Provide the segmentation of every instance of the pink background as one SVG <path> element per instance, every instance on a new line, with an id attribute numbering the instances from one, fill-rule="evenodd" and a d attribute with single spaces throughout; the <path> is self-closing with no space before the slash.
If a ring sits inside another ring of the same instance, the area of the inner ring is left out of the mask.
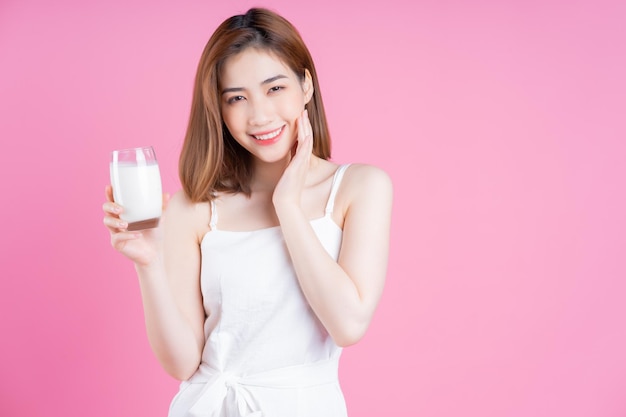
<path id="1" fill-rule="evenodd" d="M 341 380 L 352 416 L 512 417 L 541 416 L 626 416 L 626 328 L 625 199 L 626 9 L 623 2 L 591 1 L 312 1 L 268 0 L 263 4 L 280 12 L 299 28 L 316 61 L 334 140 L 334 160 L 376 163 L 391 173 L 396 189 L 388 283 L 378 313 L 364 341 L 343 351 Z M 193 75 L 202 48 L 219 21 L 259 3 L 250 1 L 65 1 L 2 0 L 0 7 L 0 137 L 2 142 L 0 227 L 0 416 L 164 416 L 178 384 L 162 371 L 147 345 L 139 291 L 132 265 L 111 249 L 101 212 L 110 149 L 149 144 L 156 146 L 166 190 L 178 189 L 176 165 L 189 109 Z"/>

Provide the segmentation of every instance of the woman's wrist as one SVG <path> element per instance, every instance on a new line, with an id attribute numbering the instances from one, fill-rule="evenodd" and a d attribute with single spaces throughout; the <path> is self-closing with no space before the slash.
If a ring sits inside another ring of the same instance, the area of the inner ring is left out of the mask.
<path id="1" fill-rule="evenodd" d="M 274 206 L 276 214 L 281 222 L 292 218 L 302 216 L 303 212 L 299 204 L 293 201 L 284 201 L 280 202 L 274 202 Z"/>
<path id="2" fill-rule="evenodd" d="M 162 261 L 162 256 L 155 254 L 152 258 L 144 261 L 135 261 L 134 264 L 137 273 L 141 276 L 147 275 L 148 276 L 164 272 L 165 269 L 163 259 Z"/>

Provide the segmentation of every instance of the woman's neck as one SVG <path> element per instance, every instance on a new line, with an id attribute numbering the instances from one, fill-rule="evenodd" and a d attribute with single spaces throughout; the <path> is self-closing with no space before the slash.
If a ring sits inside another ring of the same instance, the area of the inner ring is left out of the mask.
<path id="1" fill-rule="evenodd" d="M 255 160 L 254 162 L 252 180 L 250 185 L 253 192 L 273 191 L 284 172 L 290 160 L 283 160 L 271 163 Z"/>
<path id="2" fill-rule="evenodd" d="M 278 161 L 277 162 L 269 163 L 256 160 L 253 166 L 253 172 L 251 185 L 252 192 L 272 192 L 281 178 L 285 170 L 289 163 L 291 158 Z M 318 158 L 312 155 L 309 166 L 309 170 L 317 164 Z"/>

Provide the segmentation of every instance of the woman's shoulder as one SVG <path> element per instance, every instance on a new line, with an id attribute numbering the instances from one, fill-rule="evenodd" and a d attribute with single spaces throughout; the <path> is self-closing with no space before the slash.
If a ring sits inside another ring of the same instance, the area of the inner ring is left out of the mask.
<path id="1" fill-rule="evenodd" d="M 382 168 L 374 165 L 362 163 L 351 163 L 342 165 L 348 165 L 344 175 L 345 188 L 355 189 L 359 191 L 370 191 L 376 190 L 385 191 L 383 190 L 392 191 L 392 183 L 390 175 Z"/>
<path id="2" fill-rule="evenodd" d="M 169 200 L 166 211 L 166 215 L 168 219 L 168 223 L 176 227 L 185 229 L 189 231 L 193 231 L 195 235 L 202 235 L 209 223 L 210 211 L 209 202 L 193 202 L 181 188 L 173 194 Z"/>
<path id="3" fill-rule="evenodd" d="M 344 228 L 344 232 L 351 229 L 350 233 L 367 228 L 372 219 L 380 219 L 380 225 L 384 225 L 384 219 L 390 218 L 393 199 L 393 189 L 390 175 L 383 169 L 374 165 L 359 163 L 351 163 L 345 171 L 337 193 L 335 211 L 343 215 L 342 219 L 336 218 L 337 224 L 345 226 L 349 217 L 352 227 Z"/>
<path id="4" fill-rule="evenodd" d="M 351 209 L 360 208 L 356 211 L 362 212 L 362 208 L 366 207 L 371 208 L 379 207 L 383 208 L 391 205 L 393 198 L 393 188 L 390 176 L 385 170 L 377 166 L 363 163 L 351 163 L 345 170 L 338 195 L 339 206 L 343 208 L 343 212 L 346 213 Z"/>
<path id="5" fill-rule="evenodd" d="M 183 189 L 179 189 L 173 194 L 169 200 L 168 209 L 172 208 L 177 211 L 185 212 L 189 213 L 190 212 L 196 211 L 201 207 L 206 206 L 209 202 L 193 202 L 186 194 Z"/>

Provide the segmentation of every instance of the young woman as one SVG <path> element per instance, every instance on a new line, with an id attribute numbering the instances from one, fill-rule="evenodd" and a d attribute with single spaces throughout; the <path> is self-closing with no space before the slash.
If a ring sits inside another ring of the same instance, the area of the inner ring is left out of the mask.
<path id="1" fill-rule="evenodd" d="M 330 161 L 330 140 L 315 68 L 310 55 L 296 29 L 282 17 L 266 9 L 255 9 L 228 19 L 219 26 L 203 51 L 196 78 L 190 119 L 180 159 L 180 177 L 183 188 L 168 201 L 159 228 L 132 233 L 118 216 L 124 209 L 113 202 L 111 186 L 107 187 L 104 222 L 110 232 L 113 247 L 133 261 L 140 281 L 148 338 L 159 361 L 169 374 L 183 382 L 170 407 L 170 417 L 199 416 L 333 417 L 346 415 L 346 406 L 336 377 L 341 348 L 358 342 L 366 331 L 383 290 L 387 265 L 392 194 L 391 180 L 384 171 L 366 164 L 338 165 Z"/>

